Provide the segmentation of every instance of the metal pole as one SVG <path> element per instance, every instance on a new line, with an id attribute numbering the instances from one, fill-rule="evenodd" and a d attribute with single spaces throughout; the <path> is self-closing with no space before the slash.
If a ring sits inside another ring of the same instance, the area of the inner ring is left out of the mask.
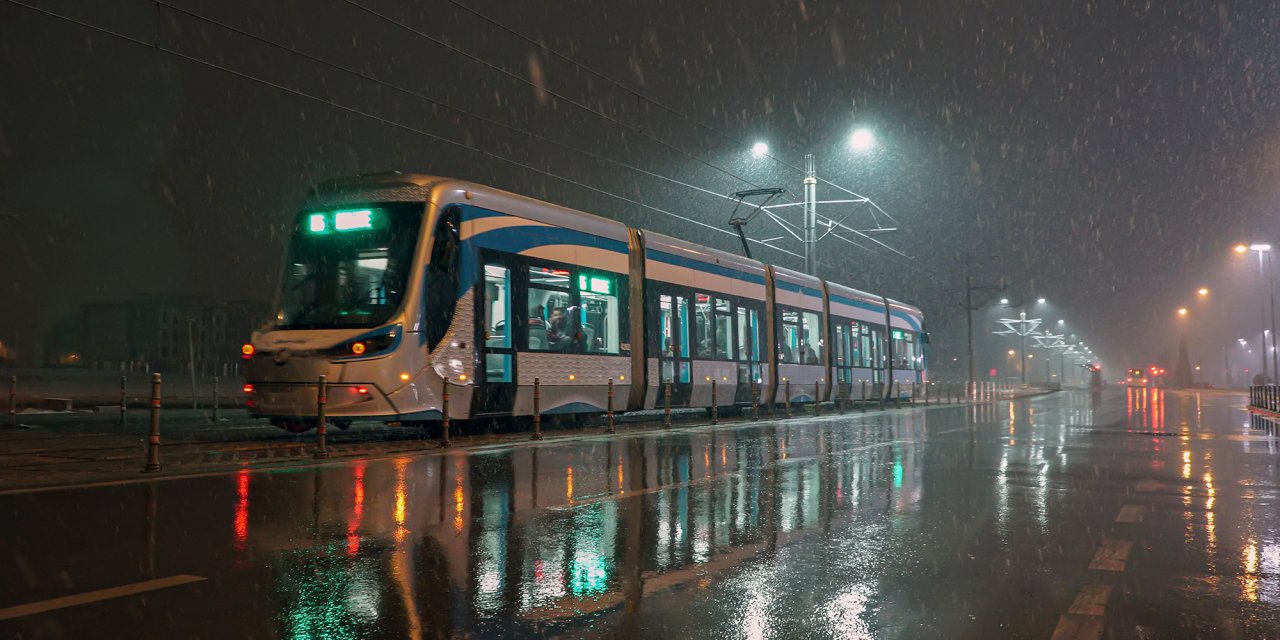
<path id="1" fill-rule="evenodd" d="M 127 390 L 126 386 L 127 380 L 126 376 L 122 375 L 120 385 L 120 402 L 119 423 L 122 428 L 126 425 Z"/>
<path id="2" fill-rule="evenodd" d="M 717 387 L 717 381 L 713 378 L 711 381 L 711 424 L 714 425 L 718 424 Z"/>
<path id="3" fill-rule="evenodd" d="M 819 403 L 820 401 L 820 381 L 815 381 L 813 404 L 813 412 L 815 417 L 819 415 L 820 411 Z"/>
<path id="4" fill-rule="evenodd" d="M 148 442 L 148 451 L 146 464 L 143 471 L 148 473 L 161 471 L 160 450 L 160 421 L 161 399 L 161 373 L 154 373 L 152 377 L 152 391 L 150 415 L 150 430 Z"/>
<path id="5" fill-rule="evenodd" d="M 806 154 L 806 175 L 804 179 L 804 213 L 803 228 L 805 267 L 806 273 L 810 275 L 816 275 L 816 174 L 813 154 Z"/>
<path id="6" fill-rule="evenodd" d="M 792 418 L 791 398 L 790 385 L 790 381 L 786 379 L 785 384 L 785 400 L 786 418 Z"/>
<path id="7" fill-rule="evenodd" d="M 9 399 L 8 410 L 10 427 L 14 428 L 18 427 L 16 408 L 17 375 L 11 376 L 9 390 Z"/>
<path id="8" fill-rule="evenodd" d="M 1262 378 L 1265 385 L 1269 377 L 1268 369 L 1267 346 L 1267 339 L 1266 306 L 1263 302 L 1260 306 L 1262 320 L 1262 334 L 1261 338 L 1262 344 L 1262 348 L 1260 356 L 1262 361 Z M 1263 266 L 1263 252 L 1258 251 L 1259 263 L 1259 288 L 1263 286 L 1264 267 Z"/>
<path id="9" fill-rule="evenodd" d="M 215 423 L 219 422 L 220 418 L 219 405 L 219 376 L 213 376 L 212 401 L 212 421 Z"/>
<path id="10" fill-rule="evenodd" d="M 316 439 L 317 449 L 314 455 L 314 459 L 325 459 L 329 457 L 327 450 L 326 417 L 327 391 L 327 375 L 321 374 L 318 379 L 318 386 L 316 424 L 317 432 Z"/>
<path id="11" fill-rule="evenodd" d="M 1276 340 L 1277 342 L 1276 324 L 1274 262 L 1271 252 L 1267 252 L 1267 259 L 1270 267 L 1267 270 L 1269 282 L 1270 305 L 1271 319 L 1271 341 L 1272 349 L 1271 353 L 1272 365 L 1271 371 L 1280 379 L 1280 362 L 1277 358 Z"/>
<path id="12" fill-rule="evenodd" d="M 974 281 L 973 276 L 968 276 L 966 279 L 965 303 L 967 312 L 967 326 L 968 356 L 967 371 L 968 375 L 966 389 L 966 394 L 972 394 L 974 391 L 975 375 L 975 343 L 973 323 L 973 315 L 972 292 Z"/>
<path id="13" fill-rule="evenodd" d="M 1021 333 L 1021 382 L 1025 385 L 1027 381 L 1026 362 L 1027 358 L 1026 333 Z M 1024 325 L 1019 325 L 1021 331 L 1025 332 L 1026 328 Z M 1025 321 L 1025 312 L 1022 317 Z"/>
<path id="14" fill-rule="evenodd" d="M 188 333 L 189 361 L 192 401 L 192 409 L 197 411 L 198 407 L 197 401 L 198 397 L 197 391 L 193 337 L 193 330 L 194 318 L 188 318 Z"/>
<path id="15" fill-rule="evenodd" d="M 613 378 L 609 378 L 608 382 L 607 405 L 607 433 L 616 433 L 613 405 L 614 397 L 614 382 Z"/>
<path id="16" fill-rule="evenodd" d="M 664 409 L 663 428 L 671 428 L 671 382 L 665 382 L 663 397 L 664 397 Z"/>
<path id="17" fill-rule="evenodd" d="M 540 378 L 535 376 L 533 388 L 533 420 L 534 432 L 532 436 L 533 441 L 542 439 L 541 430 L 541 419 L 540 404 L 541 400 L 540 393 Z"/>

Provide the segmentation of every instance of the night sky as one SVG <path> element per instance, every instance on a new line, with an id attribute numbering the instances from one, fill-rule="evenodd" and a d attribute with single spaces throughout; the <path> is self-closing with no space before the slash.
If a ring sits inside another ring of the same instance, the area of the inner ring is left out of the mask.
<path id="1" fill-rule="evenodd" d="M 750 144 L 765 139 L 778 159 L 799 167 L 812 151 L 822 178 L 869 196 L 900 221 L 902 230 L 883 239 L 910 258 L 827 240 L 822 246 L 821 276 L 922 306 L 933 335 L 935 365 L 964 353 L 960 288 L 967 273 L 989 283 L 1007 277 L 1018 300 L 1044 295 L 1111 366 L 1140 366 L 1176 353 L 1176 310 L 1206 284 L 1222 302 L 1230 326 L 1194 316 L 1192 358 L 1221 348 L 1220 336 L 1251 337 L 1259 331 L 1255 266 L 1229 250 L 1237 240 L 1280 240 L 1274 212 L 1280 197 L 1277 7 L 1264 2 L 926 2 L 866 3 L 741 0 L 628 2 L 269 2 L 173 0 L 173 4 L 31 0 L 37 7 L 132 38 L 135 43 L 0 0 L 0 336 L 29 355 L 50 325 L 81 305 L 154 291 L 269 300 L 278 275 L 286 224 L 312 180 L 363 172 L 404 170 L 469 179 L 738 252 L 736 238 L 637 206 L 639 202 L 725 229 L 732 203 L 600 158 L 724 194 L 758 185 L 783 187 L 800 200 L 802 175 L 785 165 L 751 157 Z M 853 154 L 845 142 L 856 127 L 874 129 L 880 145 L 869 155 Z M 467 11 L 469 7 L 604 75 L 603 79 Z M 796 257 L 759 248 L 758 257 L 795 269 L 803 266 Z M 783 235 L 760 221 L 748 229 L 756 239 Z M 314 59 L 400 87 L 397 91 Z M 844 195 L 820 184 L 820 199 Z M 552 147 L 520 130 L 575 148 Z M 627 197 L 611 198 L 573 182 Z"/>

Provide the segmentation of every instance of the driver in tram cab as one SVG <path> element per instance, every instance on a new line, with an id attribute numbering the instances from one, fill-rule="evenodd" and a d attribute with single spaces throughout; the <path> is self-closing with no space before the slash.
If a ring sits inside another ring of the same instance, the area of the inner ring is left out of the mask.
<path id="1" fill-rule="evenodd" d="M 569 333 L 568 318 L 563 307 L 558 307 L 553 309 L 547 323 L 547 345 L 549 350 L 560 352 L 568 351 L 572 341 L 572 337 Z"/>

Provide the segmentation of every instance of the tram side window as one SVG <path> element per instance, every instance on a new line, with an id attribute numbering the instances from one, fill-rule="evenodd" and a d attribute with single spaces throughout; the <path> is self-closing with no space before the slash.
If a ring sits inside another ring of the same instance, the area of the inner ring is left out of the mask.
<path id="1" fill-rule="evenodd" d="M 693 340 L 696 348 L 696 359 L 709 359 L 713 357 L 714 345 L 714 340 L 712 320 L 712 307 L 710 295 L 699 293 L 695 297 L 694 317 L 695 321 Z"/>
<path id="2" fill-rule="evenodd" d="M 616 355 L 620 353 L 620 333 L 621 313 L 618 294 L 619 278 L 611 275 L 583 273 L 578 276 L 581 309 L 579 319 L 585 352 L 591 353 Z"/>
<path id="3" fill-rule="evenodd" d="M 857 367 L 862 367 L 867 366 L 863 363 L 862 334 L 862 326 L 855 322 L 849 322 L 849 360 L 850 366 Z"/>
<path id="4" fill-rule="evenodd" d="M 714 304 L 715 354 L 716 358 L 722 360 L 733 360 L 733 339 L 732 328 L 733 324 L 732 305 L 730 301 L 722 298 L 716 298 Z"/>
<path id="5" fill-rule="evenodd" d="M 781 312 L 781 329 L 779 333 L 778 362 L 788 364 L 797 364 L 801 362 L 800 347 L 802 331 L 799 311 L 783 308 Z"/>
<path id="6" fill-rule="evenodd" d="M 433 350 L 443 338 L 452 319 L 459 281 L 459 237 L 458 210 L 451 206 L 443 212 L 436 226 L 427 277 L 424 305 L 425 317 L 425 330 L 428 348 Z"/>
<path id="7" fill-rule="evenodd" d="M 800 313 L 802 323 L 801 350 L 801 363 L 811 365 L 821 364 L 823 344 L 819 314 L 814 312 L 804 311 Z"/>
<path id="8" fill-rule="evenodd" d="M 485 332 L 484 336 L 486 347 L 497 349 L 509 349 L 511 345 L 510 281 L 508 268 L 487 263 L 484 268 L 484 298 L 486 318 Z M 486 353 L 486 381 L 491 382 L 511 382 L 511 353 Z"/>
<path id="9" fill-rule="evenodd" d="M 534 351 L 571 352 L 573 345 L 574 328 L 571 316 L 573 304 L 572 292 L 570 288 L 570 274 L 568 270 L 534 266 L 529 268 L 527 340 L 528 349 Z"/>
<path id="10" fill-rule="evenodd" d="M 909 370 L 917 368 L 916 361 L 916 344 L 915 335 L 910 332 L 894 329 L 891 334 L 893 341 L 894 366 L 896 369 Z"/>
<path id="11" fill-rule="evenodd" d="M 875 344 L 875 334 L 871 326 L 867 325 L 862 325 L 863 337 L 862 341 L 863 349 L 863 358 L 864 366 L 868 368 L 879 368 L 879 364 L 877 360 L 877 350 Z"/>

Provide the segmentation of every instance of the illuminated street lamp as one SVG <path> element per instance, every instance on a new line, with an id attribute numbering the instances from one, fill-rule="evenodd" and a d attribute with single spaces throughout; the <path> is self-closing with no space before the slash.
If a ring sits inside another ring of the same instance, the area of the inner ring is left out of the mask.
<path id="1" fill-rule="evenodd" d="M 852 133 L 849 142 L 850 148 L 858 152 L 865 152 L 870 150 L 876 146 L 876 140 L 874 135 L 869 129 L 863 128 L 859 128 Z"/>
<path id="2" fill-rule="evenodd" d="M 1197 292 L 1199 296 L 1203 297 L 1207 296 L 1210 292 L 1208 288 L 1201 287 Z"/>
<path id="3" fill-rule="evenodd" d="M 1182 307 L 1176 310 L 1178 315 L 1183 317 L 1187 316 L 1188 312 L 1188 310 L 1186 307 Z"/>
<path id="4" fill-rule="evenodd" d="M 1271 314 L 1271 327 L 1270 332 L 1273 336 L 1272 345 L 1274 346 L 1274 339 L 1276 319 L 1275 314 L 1274 268 L 1268 269 L 1265 265 L 1270 261 L 1272 246 L 1267 243 L 1254 243 L 1247 246 L 1239 244 L 1234 247 L 1235 252 L 1242 255 L 1247 251 L 1253 251 L 1258 253 L 1259 263 L 1259 287 L 1263 286 L 1263 272 L 1267 271 Z M 1268 332 L 1266 318 L 1266 306 L 1261 306 L 1263 328 L 1261 357 L 1263 366 L 1263 378 L 1264 384 L 1269 380 L 1267 350 L 1267 338 Z M 1277 362 L 1277 355 L 1273 348 L 1272 353 L 1271 370 L 1280 373 L 1280 362 Z"/>
<path id="5" fill-rule="evenodd" d="M 753 146 L 751 150 L 752 155 L 756 158 L 762 158 L 769 154 L 769 148 L 766 142 L 756 142 Z"/>

